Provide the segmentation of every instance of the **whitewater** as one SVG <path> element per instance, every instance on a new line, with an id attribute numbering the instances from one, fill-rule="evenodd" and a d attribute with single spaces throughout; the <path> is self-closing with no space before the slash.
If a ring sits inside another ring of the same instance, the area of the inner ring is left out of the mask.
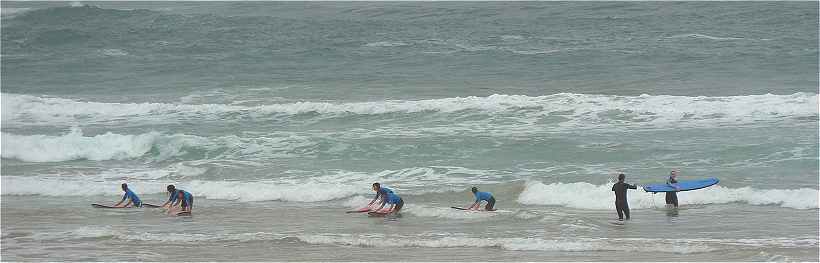
<path id="1" fill-rule="evenodd" d="M 2 214 L 0 255 L 7 261 L 740 261 L 817 261 L 820 201 L 818 130 L 817 8 L 809 3 L 685 3 L 643 2 L 406 3 L 102 2 L 1 2 L 2 24 L 0 114 L 0 191 Z M 121 183 L 126 183 L 145 203 L 161 205 L 168 199 L 167 184 L 193 193 L 196 201 L 192 217 L 170 217 L 158 209 L 96 209 L 89 204 L 115 204 L 122 196 Z M 678 181 L 718 177 L 719 185 L 678 193 L 679 209 L 665 207 L 665 195 L 644 192 L 639 186 L 664 182 L 671 169 L 680 171 Z M 393 189 L 406 203 L 399 216 L 380 219 L 352 212 L 372 201 L 374 181 Z M 627 191 L 632 220 L 617 223 L 612 186 L 620 172 L 639 189 Z M 495 212 L 457 211 L 475 201 L 470 188 L 491 192 L 497 200 Z"/>

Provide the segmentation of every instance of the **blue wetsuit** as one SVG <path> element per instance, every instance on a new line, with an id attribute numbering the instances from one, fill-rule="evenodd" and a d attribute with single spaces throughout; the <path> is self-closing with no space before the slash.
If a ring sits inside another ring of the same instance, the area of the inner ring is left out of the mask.
<path id="1" fill-rule="evenodd" d="M 193 203 L 193 197 L 189 192 L 182 190 L 178 189 L 173 192 L 169 198 L 169 202 L 173 203 L 177 200 L 179 192 L 183 192 L 183 200 L 179 200 L 182 202 L 182 206 L 185 207 L 192 207 Z"/>
<path id="2" fill-rule="evenodd" d="M 487 211 L 493 210 L 494 204 L 496 200 L 494 198 L 491 192 L 475 192 L 474 194 L 476 198 L 476 202 L 485 201 L 487 201 L 487 205 L 485 206 L 485 210 L 489 210 Z"/>
<path id="3" fill-rule="evenodd" d="M 134 207 L 141 207 L 142 205 L 141 201 L 137 195 L 129 189 L 126 189 L 125 193 L 121 201 L 121 202 L 127 200 L 125 199 L 129 199 L 131 200 Z"/>
<path id="4" fill-rule="evenodd" d="M 386 187 L 380 187 L 378 192 L 377 193 L 376 197 L 373 199 L 376 199 L 380 197 L 384 198 L 389 194 L 395 193 L 392 190 Z"/>
<path id="5" fill-rule="evenodd" d="M 391 192 L 387 194 L 386 199 L 386 203 L 395 205 L 394 210 L 392 211 L 397 212 L 402 208 L 404 203 L 401 197 Z"/>

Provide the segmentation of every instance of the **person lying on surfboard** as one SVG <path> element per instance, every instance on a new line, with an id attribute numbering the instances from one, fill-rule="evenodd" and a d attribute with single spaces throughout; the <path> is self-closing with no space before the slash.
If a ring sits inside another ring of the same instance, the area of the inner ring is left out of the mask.
<path id="1" fill-rule="evenodd" d="M 677 197 L 676 192 L 666 192 L 666 198 L 665 196 L 666 203 L 667 205 L 671 205 L 675 207 L 676 209 L 678 206 L 678 201 Z M 678 173 L 678 171 L 674 170 L 672 170 L 668 179 L 667 180 L 667 185 L 674 188 L 678 191 L 680 191 L 680 188 L 677 183 L 676 177 Z"/>
<path id="2" fill-rule="evenodd" d="M 482 201 L 486 201 L 487 203 L 485 207 L 485 211 L 494 211 L 494 205 L 496 201 L 491 192 L 479 192 L 477 187 L 471 187 L 471 191 L 474 195 L 476 199 L 474 203 L 466 209 L 469 210 L 478 210 Z"/>
<path id="3" fill-rule="evenodd" d="M 120 202 L 119 202 L 112 207 L 141 207 L 142 203 L 138 196 L 133 192 L 129 189 L 126 183 L 124 183 L 120 186 L 125 193 Z M 122 203 L 128 198 L 128 202 L 124 204 Z"/>
<path id="4" fill-rule="evenodd" d="M 404 204 L 403 199 L 399 196 L 392 192 L 386 192 L 386 196 L 382 198 L 381 205 L 377 208 L 370 211 L 374 211 L 378 213 L 387 214 L 397 214 L 402 208 Z M 392 206 L 386 211 L 382 210 L 386 204 L 390 204 Z"/>
<path id="5" fill-rule="evenodd" d="M 169 214 L 172 208 L 180 205 L 181 202 L 185 204 L 184 208 L 187 208 L 187 212 L 191 212 L 193 203 L 193 196 L 188 192 L 181 189 L 176 189 L 174 185 L 168 185 L 166 189 L 169 193 L 169 198 L 161 207 L 169 209 Z"/>

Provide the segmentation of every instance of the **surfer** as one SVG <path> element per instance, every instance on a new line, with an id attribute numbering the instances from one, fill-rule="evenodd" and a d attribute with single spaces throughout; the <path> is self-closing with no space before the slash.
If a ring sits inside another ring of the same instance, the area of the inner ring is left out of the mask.
<path id="1" fill-rule="evenodd" d="M 373 199 L 367 206 L 367 207 L 371 207 L 377 200 L 383 200 L 389 195 L 387 194 L 391 194 L 394 192 L 392 190 L 386 187 L 381 187 L 380 183 L 377 182 L 372 184 L 372 188 L 376 193 L 376 194 Z"/>
<path id="2" fill-rule="evenodd" d="M 678 201 L 676 193 L 676 192 L 681 190 L 677 183 L 676 177 L 678 173 L 676 170 L 672 170 L 668 179 L 667 180 L 667 185 L 676 189 L 676 191 L 674 192 L 666 192 L 666 198 L 665 196 L 666 203 L 667 205 L 671 205 L 675 207 L 676 209 L 678 206 Z"/>
<path id="3" fill-rule="evenodd" d="M 474 195 L 476 199 L 474 203 L 466 209 L 469 210 L 478 209 L 482 201 L 486 201 L 487 203 L 485 207 L 485 211 L 494 211 L 494 205 L 496 201 L 491 192 L 479 192 L 477 187 L 472 187 L 471 191 Z"/>
<path id="4" fill-rule="evenodd" d="M 167 208 L 171 214 L 172 207 L 181 206 L 182 210 L 178 212 L 191 212 L 193 204 L 193 196 L 188 192 L 180 189 L 176 189 L 174 185 L 168 185 L 166 188 L 170 195 L 168 200 L 161 207 Z"/>
<path id="5" fill-rule="evenodd" d="M 628 204 L 627 199 L 627 189 L 637 189 L 637 185 L 631 185 L 624 182 L 626 176 L 622 173 L 618 175 L 618 182 L 613 185 L 611 190 L 615 192 L 615 203 L 616 211 L 619 217 L 619 221 L 623 221 L 625 216 L 626 220 L 630 220 L 630 213 Z"/>
<path id="6" fill-rule="evenodd" d="M 114 207 L 128 207 L 130 206 L 135 207 L 139 207 L 143 206 L 138 196 L 133 192 L 129 189 L 126 183 L 124 183 L 120 186 L 125 193 L 121 200 L 121 201 L 114 205 Z M 122 203 L 128 198 L 128 202 L 124 204 Z"/>
<path id="7" fill-rule="evenodd" d="M 384 213 L 389 214 L 395 214 L 399 212 L 402 208 L 404 204 L 404 202 L 402 198 L 391 191 L 390 192 L 384 191 L 380 191 L 383 195 L 381 204 L 378 208 L 372 211 L 379 212 L 386 204 L 390 204 L 391 206 L 387 212 Z M 374 187 L 375 189 L 375 184 Z"/>

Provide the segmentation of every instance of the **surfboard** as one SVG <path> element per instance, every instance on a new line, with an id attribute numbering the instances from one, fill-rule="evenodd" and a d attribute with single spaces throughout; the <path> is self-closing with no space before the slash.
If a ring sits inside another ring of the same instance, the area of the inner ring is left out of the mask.
<path id="1" fill-rule="evenodd" d="M 680 191 L 687 191 L 700 189 L 714 185 L 720 181 L 716 178 L 705 178 L 707 179 L 696 180 L 680 181 L 677 183 L 680 188 Z M 647 192 L 674 192 L 677 190 L 675 188 L 670 186 L 665 183 L 660 183 L 656 184 L 649 184 L 644 186 L 643 189 Z"/>
<path id="2" fill-rule="evenodd" d="M 129 208 L 135 208 L 133 207 L 117 207 L 104 205 L 98 204 L 91 204 L 92 207 L 97 208 L 105 208 L 112 209 Z M 148 204 L 144 204 L 143 202 L 143 207 L 157 208 L 160 207 L 160 206 Z"/>
<path id="3" fill-rule="evenodd" d="M 97 208 L 113 208 L 111 209 L 120 208 L 124 208 L 122 207 L 116 207 L 104 205 L 96 204 L 91 204 L 92 207 Z"/>
<path id="4" fill-rule="evenodd" d="M 365 208 L 361 208 L 356 210 L 347 211 L 346 213 L 356 213 L 369 212 L 370 210 L 370 208 L 368 207 L 363 207 Z"/>
<path id="5" fill-rule="evenodd" d="M 488 210 L 470 210 L 465 208 L 459 207 L 453 207 L 455 206 L 451 207 L 451 208 L 459 210 L 468 211 L 474 211 L 478 212 L 483 211 L 495 211 L 498 209 Z"/>

